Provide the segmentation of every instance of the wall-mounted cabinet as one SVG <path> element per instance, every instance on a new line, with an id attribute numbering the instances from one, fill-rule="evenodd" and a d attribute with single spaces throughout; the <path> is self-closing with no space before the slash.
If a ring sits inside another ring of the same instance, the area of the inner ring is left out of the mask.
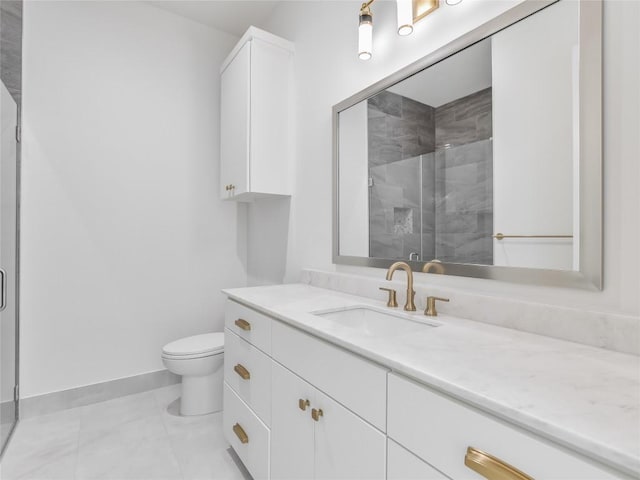
<path id="1" fill-rule="evenodd" d="M 290 132 L 291 114 L 291 86 L 293 47 L 292 43 L 251 26 L 221 66 L 221 103 L 220 198 L 248 202 L 262 197 L 287 196 L 291 194 L 290 170 L 292 149 Z"/>

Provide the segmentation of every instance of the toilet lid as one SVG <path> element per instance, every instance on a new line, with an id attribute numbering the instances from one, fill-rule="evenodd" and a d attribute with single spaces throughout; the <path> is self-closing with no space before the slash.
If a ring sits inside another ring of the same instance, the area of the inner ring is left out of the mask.
<path id="1" fill-rule="evenodd" d="M 163 353 L 169 355 L 187 355 L 222 352 L 224 349 L 224 333 L 220 332 L 211 333 L 192 336 L 184 338 L 171 342 L 163 347 Z"/>

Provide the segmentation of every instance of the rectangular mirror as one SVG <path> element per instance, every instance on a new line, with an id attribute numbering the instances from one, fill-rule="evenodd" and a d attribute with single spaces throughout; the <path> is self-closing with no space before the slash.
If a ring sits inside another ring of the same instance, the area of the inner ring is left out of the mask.
<path id="1" fill-rule="evenodd" d="M 527 1 L 443 48 L 333 107 L 334 114 L 334 263 L 388 268 L 393 261 L 404 260 L 419 272 L 428 261 L 442 262 L 438 270 L 447 274 L 541 284 L 601 289 L 602 264 L 601 93 L 601 2 L 562 0 L 555 2 Z"/>

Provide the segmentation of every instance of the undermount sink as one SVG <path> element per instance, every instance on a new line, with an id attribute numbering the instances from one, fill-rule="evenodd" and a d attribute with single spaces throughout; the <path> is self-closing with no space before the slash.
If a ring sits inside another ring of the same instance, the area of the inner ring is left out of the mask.
<path id="1" fill-rule="evenodd" d="M 393 312 L 388 312 L 381 309 L 365 306 L 356 306 L 352 307 L 315 312 L 313 314 L 327 319 L 345 327 L 356 329 L 368 336 L 379 336 L 384 337 L 397 336 L 421 332 L 427 329 L 440 326 L 440 324 L 428 322 L 424 320 L 417 321 L 405 314 Z"/>

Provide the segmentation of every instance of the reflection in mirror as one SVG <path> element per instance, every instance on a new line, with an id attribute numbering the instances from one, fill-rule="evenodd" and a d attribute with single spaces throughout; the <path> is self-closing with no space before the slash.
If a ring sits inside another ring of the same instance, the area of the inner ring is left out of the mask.
<path id="1" fill-rule="evenodd" d="M 349 107 L 338 114 L 338 197 L 339 255 L 428 262 L 433 259 L 448 263 L 526 267 L 559 270 L 579 270 L 579 110 L 579 2 L 563 0 Z"/>

